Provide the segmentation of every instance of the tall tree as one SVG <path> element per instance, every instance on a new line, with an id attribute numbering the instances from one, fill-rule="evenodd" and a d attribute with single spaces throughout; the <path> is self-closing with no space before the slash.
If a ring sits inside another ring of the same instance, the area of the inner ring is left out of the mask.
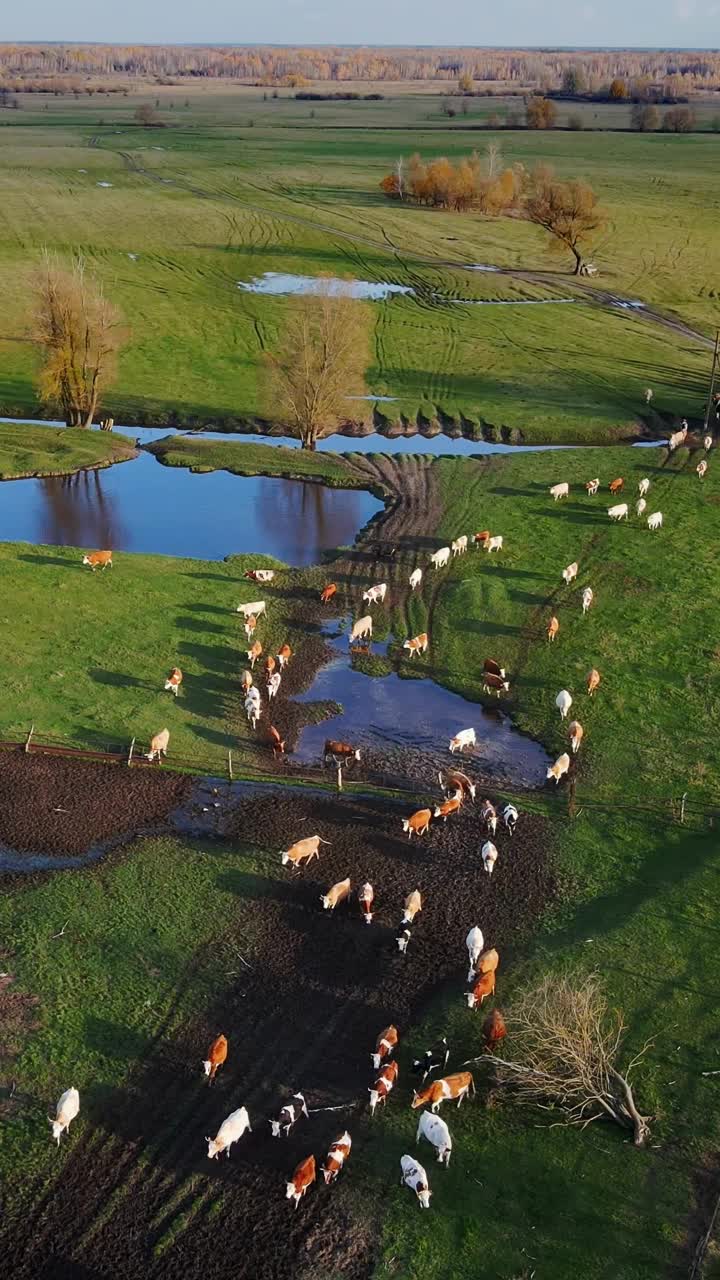
<path id="1" fill-rule="evenodd" d="M 284 419 L 291 433 L 300 438 L 303 448 L 315 449 L 318 439 L 336 429 L 348 413 L 348 397 L 365 394 L 364 372 L 369 362 L 370 313 L 363 303 L 342 294 L 328 281 L 321 281 L 317 293 L 293 300 L 288 305 L 288 315 L 276 352 L 268 355 L 266 397 L 269 412 Z"/>
<path id="2" fill-rule="evenodd" d="M 541 96 L 533 96 L 526 102 L 526 119 L 527 127 L 533 129 L 549 129 L 555 126 L 557 115 L 555 104 L 551 100 Z"/>
<path id="3" fill-rule="evenodd" d="M 125 338 L 118 311 L 105 296 L 101 285 L 88 275 L 83 260 L 77 257 L 70 270 L 63 268 L 55 257 L 46 253 L 35 283 L 34 337 L 45 353 L 39 379 L 39 398 L 60 410 L 68 426 L 90 427 L 98 409 L 102 392 L 111 384 L 116 372 L 116 358 Z"/>
<path id="4" fill-rule="evenodd" d="M 603 225 L 605 218 L 603 211 L 599 208 L 596 194 L 588 184 L 581 181 L 564 182 L 557 180 L 549 169 L 543 168 L 534 172 L 525 206 L 526 215 L 530 221 L 548 231 L 553 238 L 556 249 L 564 247 L 570 250 L 575 259 L 574 274 L 579 274 L 583 264 L 582 246 Z"/>

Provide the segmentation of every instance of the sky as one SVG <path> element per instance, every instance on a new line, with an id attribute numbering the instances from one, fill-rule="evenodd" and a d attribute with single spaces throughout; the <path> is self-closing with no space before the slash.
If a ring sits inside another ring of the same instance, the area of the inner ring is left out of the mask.
<path id="1" fill-rule="evenodd" d="M 0 20 L 0 41 L 43 41 L 145 43 L 405 44 L 420 45 L 576 45 L 720 47 L 720 0 L 501 0 L 363 0 L 271 0 L 263 5 L 251 0 L 137 0 L 124 0 L 121 4 L 84 0 L 31 0 L 13 6 L 6 0 Z"/>

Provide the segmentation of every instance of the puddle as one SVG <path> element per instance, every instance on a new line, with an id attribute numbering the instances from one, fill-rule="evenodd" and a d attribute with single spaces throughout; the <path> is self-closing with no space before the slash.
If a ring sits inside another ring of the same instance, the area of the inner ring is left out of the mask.
<path id="1" fill-rule="evenodd" d="M 456 765 L 501 781 L 532 786 L 544 782 L 549 759 L 542 746 L 515 730 L 509 717 L 496 708 L 484 709 L 481 704 L 470 702 L 428 679 L 402 679 L 395 673 L 382 677 L 371 677 L 351 667 L 346 633 L 338 637 L 336 621 L 328 625 L 334 656 L 319 672 L 309 691 L 297 698 L 296 702 L 332 701 L 342 704 L 342 713 L 319 724 L 304 727 L 292 760 L 318 765 L 326 738 L 331 737 L 374 748 L 417 751 L 432 756 L 438 767 L 448 767 L 452 761 L 448 748 L 450 738 L 463 728 L 475 727 L 478 743 L 473 753 L 455 757 Z M 371 646 L 375 655 L 383 654 L 388 646 L 385 642 Z"/>
<path id="2" fill-rule="evenodd" d="M 375 395 L 369 394 L 367 395 L 358 395 L 346 396 L 345 398 L 350 401 L 365 401 L 379 403 L 387 402 L 388 403 L 397 401 L 398 397 L 385 395 Z"/>
<path id="3" fill-rule="evenodd" d="M 465 269 L 475 271 L 489 273 L 497 273 L 501 270 L 496 266 L 485 264 L 467 264 Z"/>
<path id="4" fill-rule="evenodd" d="M 327 292 L 331 295 L 373 300 L 384 299 L 393 294 L 409 295 L 415 292 L 410 286 L 326 277 L 321 278 L 277 272 L 266 272 L 260 277 L 255 277 L 250 282 L 237 281 L 237 287 L 247 292 L 269 295 L 300 295 L 321 294 Z"/>
<path id="5" fill-rule="evenodd" d="M 99 187 L 106 188 L 111 188 L 113 184 L 109 182 L 103 181 L 99 181 L 95 184 Z"/>
<path id="6" fill-rule="evenodd" d="M 524 299 L 492 299 L 488 300 L 468 299 L 456 299 L 451 300 L 459 305 L 478 306 L 538 306 L 572 304 L 579 300 L 573 298 Z"/>

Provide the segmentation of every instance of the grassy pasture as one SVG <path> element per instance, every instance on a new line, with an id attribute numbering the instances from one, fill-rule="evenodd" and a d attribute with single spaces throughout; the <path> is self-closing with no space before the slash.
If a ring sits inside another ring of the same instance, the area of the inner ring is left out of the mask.
<path id="1" fill-rule="evenodd" d="M 561 174 L 585 177 L 595 184 L 610 215 L 607 230 L 593 252 L 602 288 L 651 304 L 710 335 L 720 316 L 713 278 L 717 275 L 718 137 L 580 133 L 476 132 L 407 112 L 438 111 L 438 99 L 403 95 L 376 103 L 257 102 L 258 116 L 248 117 L 244 98 L 215 93 L 163 111 L 172 128 L 145 131 L 131 125 L 136 99 L 47 104 L 53 109 L 10 113 L 0 132 L 0 266 L 7 302 L 0 324 L 0 405 L 18 416 L 35 410 L 33 382 L 37 356 L 28 338 L 28 278 L 44 244 L 65 254 L 79 247 L 102 276 L 133 331 L 108 408 L 118 421 L 235 421 L 273 412 L 262 400 L 257 377 L 262 351 L 274 343 L 285 306 L 283 299 L 243 292 L 237 286 L 269 271 L 343 275 L 409 285 L 416 294 L 371 304 L 375 356 L 367 378 L 371 392 L 397 397 L 381 410 L 390 417 L 466 419 L 544 439 L 610 440 L 637 428 L 645 385 L 655 387 L 655 408 L 664 413 L 700 414 L 710 359 L 702 346 L 629 313 L 587 304 L 584 285 L 575 286 L 539 231 L 515 219 L 496 220 L 403 207 L 382 198 L 377 183 L 399 155 L 460 155 L 498 141 L 506 164 L 551 162 Z M 468 262 L 539 273 L 531 279 L 468 271 Z"/>
<path id="2" fill-rule="evenodd" d="M 82 429 L 61 428 L 55 431 L 43 426 L 0 424 L 0 481 L 27 476 L 65 475 L 81 469 L 108 466 L 132 457 L 134 452 L 134 443 L 125 437 L 111 433 L 86 431 Z"/>

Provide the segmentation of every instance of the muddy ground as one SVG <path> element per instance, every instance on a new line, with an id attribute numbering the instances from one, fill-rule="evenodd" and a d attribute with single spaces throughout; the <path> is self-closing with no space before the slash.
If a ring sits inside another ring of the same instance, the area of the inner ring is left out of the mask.
<path id="1" fill-rule="evenodd" d="M 224 818 L 223 826 L 244 846 L 258 847 L 258 872 L 223 871 L 226 885 L 237 890 L 237 913 L 218 923 L 218 940 L 247 953 L 250 966 L 233 965 L 211 1008 L 202 1009 L 176 1040 L 159 1035 L 146 1059 L 131 1066 L 125 1087 L 85 1091 L 82 1127 L 70 1141 L 59 1177 L 27 1190 L 23 1212 L 9 1213 L 0 1227 L 0 1254 L 14 1277 L 139 1277 L 226 1280 L 228 1269 L 241 1280 L 313 1280 L 336 1277 L 359 1280 L 372 1274 L 381 1210 L 361 1172 L 379 1154 L 367 1114 L 367 1089 L 372 1080 L 369 1055 L 379 1029 L 394 1020 L 402 1035 L 400 1083 L 388 1106 L 407 1110 L 411 1095 L 410 1057 L 426 1047 L 412 1028 L 443 984 L 460 1001 L 466 986 L 465 934 L 477 922 L 500 952 L 499 999 L 503 989 L 502 973 L 525 934 L 556 892 L 548 860 L 549 831 L 541 817 L 523 816 L 515 837 L 498 836 L 500 856 L 492 879 L 482 871 L 477 810 L 433 829 L 431 840 L 409 841 L 401 834 L 400 811 L 375 801 L 293 794 L 251 796 Z M 312 1151 L 320 1158 L 346 1125 L 356 1144 L 350 1164 L 336 1188 L 314 1187 L 296 1213 L 284 1198 L 284 1182 L 298 1161 Z M 377 916 L 368 928 L 355 905 L 324 913 L 318 896 L 330 884 L 346 876 L 375 884 Z M 350 1104 L 347 1110 L 310 1116 L 287 1141 L 273 1140 L 266 1120 L 295 1089 L 304 1090 L 310 1108 Z M 254 1126 L 227 1160 L 208 1162 L 205 1140 L 227 1113 L 245 1103 Z M 321 861 L 295 874 L 281 869 L 277 851 L 315 830 L 332 843 L 322 847 Z M 406 957 L 393 944 L 405 895 L 418 886 L 426 898 Z M 197 1069 L 209 1042 L 221 1030 L 229 1037 L 230 1055 L 215 1087 L 209 1089 Z M 395 1183 L 395 1152 L 388 1153 L 387 1188 Z M 464 1044 L 451 1055 L 451 1070 L 468 1054 Z M 194 957 L 198 967 L 206 963 L 213 950 L 205 947 Z"/>

